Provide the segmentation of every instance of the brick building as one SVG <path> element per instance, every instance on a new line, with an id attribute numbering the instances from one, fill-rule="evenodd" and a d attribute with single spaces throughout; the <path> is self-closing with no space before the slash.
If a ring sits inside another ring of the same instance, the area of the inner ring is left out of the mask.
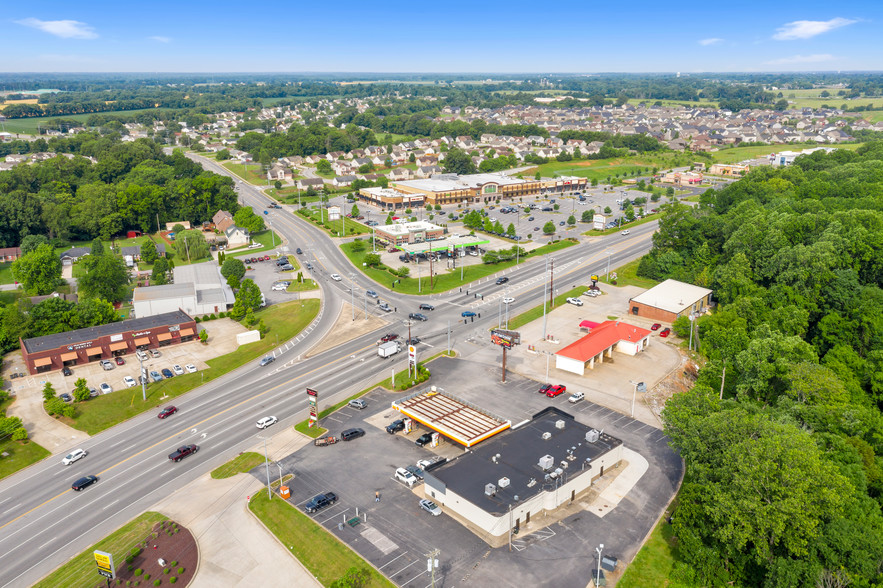
<path id="1" fill-rule="evenodd" d="M 643 317 L 648 319 L 671 323 L 680 316 L 687 316 L 691 313 L 701 313 L 711 306 L 712 290 L 674 280 L 668 279 L 643 293 L 629 300 L 629 311 L 631 315 Z"/>

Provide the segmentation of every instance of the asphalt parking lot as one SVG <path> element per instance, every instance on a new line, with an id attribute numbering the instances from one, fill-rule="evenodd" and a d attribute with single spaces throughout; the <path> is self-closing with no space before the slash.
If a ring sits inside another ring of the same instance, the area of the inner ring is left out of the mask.
<path id="1" fill-rule="evenodd" d="M 584 587 L 595 564 L 595 546 L 605 543 L 604 553 L 630 562 L 678 487 L 682 473 L 682 460 L 667 446 L 667 439 L 660 430 L 588 401 L 569 405 L 566 394 L 553 400 L 537 394 L 538 382 L 511 374 L 505 384 L 487 381 L 487 364 L 461 359 L 439 358 L 430 364 L 433 375 L 429 382 L 517 423 L 552 403 L 574 415 L 577 420 L 621 438 L 626 447 L 642 455 L 650 466 L 616 507 L 600 515 L 588 510 L 591 505 L 585 498 L 566 510 L 562 521 L 538 516 L 513 543 L 514 549 L 492 548 L 445 513 L 435 518 L 419 509 L 422 485 L 415 485 L 413 491 L 392 477 L 395 470 L 436 452 L 451 457 L 461 454 L 462 448 L 448 442 L 433 450 L 418 447 L 412 442 L 423 431 L 417 430 L 406 436 L 387 434 L 383 427 L 399 416 L 389 405 L 403 393 L 393 394 L 377 389 L 365 396 L 369 406 L 361 411 L 346 407 L 322 422 L 335 436 L 348 427 L 362 427 L 367 433 L 362 438 L 325 447 L 307 446 L 284 459 L 284 468 L 295 471 L 291 502 L 300 507 L 317 493 L 332 491 L 340 497 L 338 502 L 311 516 L 390 577 L 397 585 L 426 588 L 430 583 L 424 556 L 435 548 L 440 549 L 440 582 L 506 586 L 545 585 Z M 353 527 L 344 523 L 356 516 L 356 508 L 363 522 Z M 482 386 L 461 386 L 463 379 L 482 382 Z M 380 492 L 381 502 L 375 502 L 375 492 Z"/>
<path id="2" fill-rule="evenodd" d="M 310 273 L 303 267 L 303 256 L 296 256 L 293 251 L 287 254 L 289 259 L 298 261 L 294 271 L 282 271 L 276 263 L 278 257 L 273 256 L 268 260 L 246 264 L 247 269 L 245 278 L 252 279 L 264 295 L 268 305 L 290 301 L 298 298 L 298 293 L 284 290 L 273 290 L 273 285 L 281 281 L 292 281 L 296 279 L 298 272 L 303 272 L 306 278 Z M 252 257 L 247 255 L 240 259 L 244 260 Z M 261 256 L 270 255 L 270 252 L 264 252 Z"/>

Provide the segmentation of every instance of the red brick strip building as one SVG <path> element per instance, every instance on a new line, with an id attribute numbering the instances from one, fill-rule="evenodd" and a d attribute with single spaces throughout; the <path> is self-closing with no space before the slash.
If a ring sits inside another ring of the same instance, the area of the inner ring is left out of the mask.
<path id="1" fill-rule="evenodd" d="M 194 340 L 198 334 L 194 319 L 182 310 L 147 317 L 131 319 L 119 322 L 33 338 L 20 341 L 23 359 L 30 374 L 37 374 L 61 369 L 65 366 L 74 366 L 134 353 L 140 349 L 156 348 Z"/>

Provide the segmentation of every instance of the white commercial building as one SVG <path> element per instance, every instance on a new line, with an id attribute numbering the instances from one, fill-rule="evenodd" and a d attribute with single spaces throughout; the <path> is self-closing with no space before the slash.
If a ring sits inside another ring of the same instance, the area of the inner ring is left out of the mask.
<path id="1" fill-rule="evenodd" d="M 232 290 L 221 275 L 215 261 L 203 263 L 174 267 L 174 284 L 136 288 L 133 293 L 133 300 L 135 316 L 140 318 L 175 311 L 180 309 L 192 316 L 196 315 L 213 314 L 227 310 L 236 301 Z"/>

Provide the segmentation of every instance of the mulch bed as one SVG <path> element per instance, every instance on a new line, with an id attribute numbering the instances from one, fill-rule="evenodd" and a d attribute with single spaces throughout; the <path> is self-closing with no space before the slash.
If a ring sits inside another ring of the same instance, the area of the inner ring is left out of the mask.
<path id="1" fill-rule="evenodd" d="M 188 585 L 193 578 L 197 568 L 198 554 L 196 541 L 189 530 L 170 520 L 155 524 L 150 534 L 134 546 L 130 553 L 129 561 L 115 562 L 117 578 L 110 585 L 131 587 L 168 586 L 183 587 Z M 97 584 L 95 588 L 106 588 L 106 584 Z M 160 559 L 164 560 L 165 566 L 159 564 Z"/>

